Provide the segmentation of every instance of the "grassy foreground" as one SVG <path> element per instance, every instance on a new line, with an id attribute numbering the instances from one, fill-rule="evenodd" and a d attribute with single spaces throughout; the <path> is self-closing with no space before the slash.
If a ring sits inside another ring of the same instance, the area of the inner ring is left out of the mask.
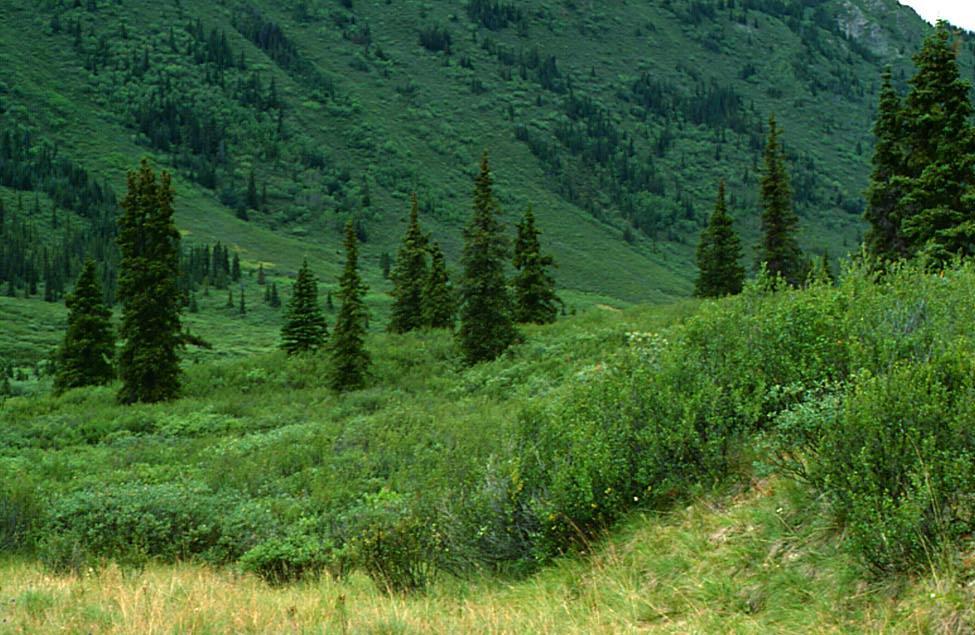
<path id="1" fill-rule="evenodd" d="M 802 492 L 782 480 L 756 480 L 747 489 L 712 494 L 667 515 L 632 514 L 619 531 L 586 556 L 564 559 L 530 579 L 509 583 L 492 579 L 464 582 L 446 578 L 423 595 L 383 595 L 367 577 L 356 574 L 338 583 L 330 578 L 283 587 L 270 587 L 252 575 L 194 565 L 152 565 L 138 571 L 124 571 L 115 566 L 85 575 L 54 576 L 36 564 L 10 559 L 0 565 L 0 633 L 608 633 L 641 632 L 684 633 L 914 632 L 964 633 L 975 623 L 975 586 L 961 584 L 956 572 L 880 584 L 863 581 L 855 564 L 839 547 L 834 528 L 820 522 L 805 522 L 817 512 Z"/>

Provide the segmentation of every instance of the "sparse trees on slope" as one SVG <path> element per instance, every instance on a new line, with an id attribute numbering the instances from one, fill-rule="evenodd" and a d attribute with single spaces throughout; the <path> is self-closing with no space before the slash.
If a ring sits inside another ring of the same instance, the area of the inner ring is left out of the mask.
<path id="1" fill-rule="evenodd" d="M 732 219 L 727 211 L 725 195 L 725 183 L 722 179 L 719 188 L 715 209 L 710 218 L 709 223 L 702 233 L 697 250 L 697 261 L 699 272 L 695 285 L 695 296 L 700 297 L 719 297 L 736 294 L 742 290 L 744 279 L 744 270 L 740 263 L 741 253 L 740 241 L 734 229 Z"/>
<path id="2" fill-rule="evenodd" d="M 523 220 L 517 224 L 517 234 L 515 243 L 513 263 L 517 271 L 513 281 L 514 293 L 514 316 L 517 323 L 545 324 L 554 322 L 557 316 L 560 302 L 555 292 L 555 280 L 547 271 L 548 267 L 554 266 L 554 259 L 550 256 L 541 254 L 539 231 L 536 227 L 532 208 L 526 210 Z"/>
<path id="3" fill-rule="evenodd" d="M 388 330 L 394 333 L 403 333 L 423 327 L 423 292 L 428 276 L 427 253 L 427 240 L 419 226 L 418 217 L 418 201 L 414 192 L 412 199 L 409 224 L 390 276 L 395 286 L 392 294 L 394 298 Z"/>
<path id="4" fill-rule="evenodd" d="M 314 276 L 310 271 L 307 261 L 304 261 L 296 279 L 286 312 L 285 321 L 281 331 L 282 347 L 289 355 L 317 350 L 324 346 L 328 335 L 327 326 L 317 299 L 317 283 Z M 271 298 L 271 305 L 275 306 L 277 295 L 276 287 L 272 283 Z"/>
<path id="5" fill-rule="evenodd" d="M 444 255 L 438 243 L 432 242 L 429 249 L 431 258 L 431 265 L 424 289 L 423 298 L 423 322 L 425 326 L 432 328 L 453 328 L 456 310 L 453 293 L 449 282 Z"/>
<path id="6" fill-rule="evenodd" d="M 103 303 L 102 291 L 97 276 L 94 262 L 87 259 L 72 293 L 67 296 L 68 322 L 64 340 L 57 353 L 57 365 L 53 389 L 58 393 L 68 389 L 82 386 L 106 384 L 114 378 L 113 360 L 115 352 L 115 340 L 110 321 L 111 312 Z"/>
<path id="7" fill-rule="evenodd" d="M 798 286 L 805 280 L 809 264 L 804 258 L 795 236 L 798 226 L 798 217 L 793 209 L 792 196 L 782 148 L 779 139 L 779 131 L 773 114 L 769 121 L 769 133 L 764 155 L 764 171 L 761 181 L 760 196 L 763 209 L 761 220 L 761 242 L 759 246 L 758 264 L 764 264 L 771 277 L 781 276 L 789 285 Z"/>
<path id="8" fill-rule="evenodd" d="M 505 265 L 508 255 L 508 245 L 499 217 L 501 213 L 492 193 L 492 182 L 487 153 L 481 159 L 480 172 L 476 179 L 472 217 L 464 231 L 464 245 L 463 256 L 464 272 L 461 284 L 461 298 L 459 342 L 466 361 L 471 364 L 494 359 L 510 346 L 516 336 L 512 318 L 511 301 L 505 277 Z"/>
<path id="9" fill-rule="evenodd" d="M 333 389 L 339 391 L 347 391 L 361 388 L 365 385 L 366 375 L 370 362 L 370 357 L 364 346 L 368 320 L 368 311 L 363 300 L 368 287 L 361 280 L 358 270 L 357 239 L 354 225 L 351 220 L 346 224 L 345 237 L 346 259 L 344 269 L 340 279 L 339 299 L 341 303 L 336 319 L 331 345 L 332 366 L 330 384 Z"/>
<path id="10" fill-rule="evenodd" d="M 121 254 L 118 297 L 122 304 L 121 336 L 124 343 L 119 359 L 119 374 L 123 385 L 118 397 L 122 403 L 153 402 L 175 398 L 180 388 L 178 349 L 181 345 L 178 282 L 179 234 L 173 220 L 173 205 L 174 195 L 170 174 L 163 172 L 158 180 L 148 161 L 143 159 L 139 170 L 128 174 L 128 191 L 121 204 L 123 212 L 119 220 L 118 242 Z"/>

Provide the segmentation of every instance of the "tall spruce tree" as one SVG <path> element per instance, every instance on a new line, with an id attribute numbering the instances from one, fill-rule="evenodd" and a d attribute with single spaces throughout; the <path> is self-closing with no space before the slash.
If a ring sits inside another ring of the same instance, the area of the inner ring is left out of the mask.
<path id="1" fill-rule="evenodd" d="M 508 256 L 508 243 L 499 217 L 501 212 L 494 198 L 492 189 L 493 183 L 486 151 L 482 156 L 479 173 L 476 177 L 472 216 L 464 232 L 463 266 L 464 270 L 461 286 L 460 328 L 458 334 L 460 345 L 466 361 L 471 364 L 494 359 L 510 346 L 517 336 L 513 323 L 511 301 L 505 277 L 505 266 Z"/>
<path id="2" fill-rule="evenodd" d="M 936 30 L 925 39 L 921 49 L 913 58 L 917 72 L 911 80 L 903 114 L 903 136 L 907 142 L 905 192 L 902 198 L 901 227 L 911 255 L 922 254 L 936 261 L 944 261 L 957 254 L 968 255 L 975 253 L 975 130 L 972 125 L 971 85 L 960 77 L 948 24 L 939 20 Z"/>
<path id="3" fill-rule="evenodd" d="M 155 402 L 176 398 L 180 388 L 179 349 L 182 343 L 180 320 L 180 296 L 178 287 L 180 235 L 174 223 L 174 194 L 170 174 L 164 171 L 158 180 L 148 161 L 144 158 L 139 170 L 128 173 L 127 194 L 120 204 L 123 212 L 118 221 L 118 243 L 121 255 L 118 285 L 118 298 L 122 304 L 120 335 L 124 342 L 119 358 L 118 372 L 123 384 L 118 397 L 122 403 Z"/>
<path id="4" fill-rule="evenodd" d="M 317 298 L 317 281 L 308 266 L 306 259 L 300 269 L 287 307 L 284 324 L 281 332 L 282 348 L 290 355 L 318 350 L 324 346 L 328 335 L 327 325 Z M 275 306 L 277 295 L 276 286 L 272 286 L 271 305 Z"/>
<path id="5" fill-rule="evenodd" d="M 346 262 L 340 278 L 339 299 L 341 303 L 336 319 L 331 345 L 332 368 L 330 379 L 330 387 L 339 392 L 359 389 L 365 385 L 366 375 L 370 362 L 370 357 L 365 348 L 365 338 L 368 321 L 368 311 L 363 300 L 368 287 L 362 282 L 358 271 L 357 238 L 354 224 L 351 220 L 346 224 L 345 237 Z"/>
<path id="6" fill-rule="evenodd" d="M 415 192 L 412 196 L 409 224 L 390 276 L 394 284 L 394 288 L 392 294 L 394 298 L 388 330 L 394 333 L 403 333 L 423 327 L 423 290 L 428 277 L 427 252 L 427 240 L 419 225 L 418 218 L 418 200 Z"/>
<path id="7" fill-rule="evenodd" d="M 555 292 L 555 280 L 546 269 L 555 265 L 552 256 L 542 255 L 539 238 L 540 231 L 536 227 L 532 208 L 529 205 L 521 222 L 516 225 L 517 231 L 514 250 L 513 264 L 517 272 L 513 280 L 514 294 L 514 320 L 519 323 L 549 324 L 557 319 L 560 301 Z"/>
<path id="8" fill-rule="evenodd" d="M 434 241 L 430 245 L 431 267 L 425 284 L 423 298 L 423 322 L 426 327 L 453 329 L 456 311 L 453 292 L 450 286 L 444 255 L 438 243 Z"/>
<path id="9" fill-rule="evenodd" d="M 872 162 L 873 166 L 867 196 L 867 206 L 864 216 L 870 225 L 865 236 L 865 246 L 871 254 L 883 261 L 899 259 L 907 255 L 906 245 L 901 229 L 899 207 L 904 185 L 904 152 L 901 128 L 901 103 L 892 83 L 890 67 L 884 71 L 877 118 L 873 129 L 876 141 Z"/>
<path id="10" fill-rule="evenodd" d="M 774 115 L 769 118 L 769 133 L 764 153 L 764 171 L 761 179 L 760 196 L 763 209 L 761 220 L 761 242 L 759 246 L 758 265 L 763 265 L 772 277 L 781 276 L 789 285 L 798 286 L 804 282 L 809 269 L 808 262 L 803 256 L 795 235 L 798 228 L 798 217 L 793 209 L 792 198 L 783 150 L 779 140 L 779 132 Z"/>
<path id="11" fill-rule="evenodd" d="M 105 305 L 94 262 L 89 259 L 85 263 L 74 289 L 66 298 L 68 313 L 67 328 L 62 345 L 58 348 L 54 388 L 56 394 L 72 388 L 90 385 L 104 385 L 114 378 L 113 360 L 115 353 L 115 339 L 110 322 L 111 312 Z"/>
<path id="12" fill-rule="evenodd" d="M 733 227 L 733 221 L 727 210 L 725 191 L 725 181 L 720 180 L 715 209 L 701 235 L 696 254 L 699 273 L 695 285 L 695 296 L 700 297 L 719 297 L 741 293 L 744 281 L 745 270 L 740 264 L 742 252 L 739 238 Z"/>

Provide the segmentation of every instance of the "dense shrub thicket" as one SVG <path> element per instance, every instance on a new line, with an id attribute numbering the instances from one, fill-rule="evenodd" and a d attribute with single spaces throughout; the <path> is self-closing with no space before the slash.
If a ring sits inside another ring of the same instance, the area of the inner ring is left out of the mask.
<path id="1" fill-rule="evenodd" d="M 973 343 L 975 266 L 963 265 L 934 274 L 906 265 L 877 278 L 865 267 L 847 273 L 838 287 L 822 282 L 803 290 L 786 290 L 760 278 L 737 297 L 701 303 L 688 317 L 656 330 L 645 314 L 612 324 L 591 315 L 544 328 L 504 359 L 459 372 L 447 335 L 421 332 L 383 340 L 375 349 L 377 378 L 388 385 L 338 397 L 318 385 L 328 363 L 318 356 L 274 357 L 189 369 L 185 398 L 167 407 L 116 408 L 106 388 L 86 388 L 45 400 L 7 400 L 0 444 L 0 549 L 29 551 L 58 568 L 87 566 L 109 557 L 129 564 L 187 558 L 240 565 L 276 584 L 326 572 L 366 571 L 384 590 L 420 589 L 439 573 L 477 570 L 523 571 L 586 544 L 632 508 L 659 509 L 711 485 L 768 469 L 798 480 L 826 501 L 852 552 L 873 572 L 912 571 L 932 567 L 975 530 L 975 464 Z"/>

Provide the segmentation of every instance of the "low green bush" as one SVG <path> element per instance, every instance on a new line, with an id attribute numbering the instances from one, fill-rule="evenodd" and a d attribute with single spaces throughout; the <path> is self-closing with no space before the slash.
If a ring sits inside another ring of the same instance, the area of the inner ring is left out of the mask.
<path id="1" fill-rule="evenodd" d="M 264 536 L 274 533 L 275 521 L 268 510 L 257 502 L 246 502 L 229 495 L 213 493 L 201 486 L 166 483 L 153 485 L 131 484 L 77 491 L 57 499 L 48 511 L 46 520 L 38 529 L 39 556 L 54 570 L 72 569 L 100 558 L 110 558 L 126 565 L 139 566 L 151 559 L 166 561 L 195 558 L 216 563 L 232 562 L 252 547 Z"/>
<path id="2" fill-rule="evenodd" d="M 42 506 L 34 483 L 22 475 L 15 475 L 9 470 L 0 468 L 0 552 L 22 551 L 28 548 L 32 531 L 42 517 Z"/>
<path id="3" fill-rule="evenodd" d="M 435 522 L 431 522 L 431 515 L 417 512 L 404 496 L 388 490 L 382 490 L 375 494 L 366 495 L 359 504 L 342 517 L 340 532 L 346 537 L 343 549 L 351 564 L 363 570 L 380 589 L 390 592 L 412 592 L 424 589 L 437 574 L 439 557 L 443 547 L 443 540 Z"/>
<path id="4" fill-rule="evenodd" d="M 335 565 L 338 559 L 331 541 L 323 535 L 314 519 L 305 518 L 295 524 L 283 538 L 270 538 L 253 547 L 241 556 L 240 562 L 242 569 L 257 575 L 270 584 L 283 584 L 320 575 L 329 565 L 333 565 L 333 572 L 340 572 Z"/>
<path id="5" fill-rule="evenodd" d="M 956 351 L 949 355 L 914 364 L 901 363 L 882 376 L 865 373 L 849 386 L 840 414 L 823 427 L 815 451 L 818 460 L 809 468 L 810 481 L 830 497 L 839 519 L 849 527 L 852 550 L 871 568 L 878 571 L 930 569 L 941 557 L 944 549 L 975 530 L 975 395 L 975 364 L 970 351 Z"/>

